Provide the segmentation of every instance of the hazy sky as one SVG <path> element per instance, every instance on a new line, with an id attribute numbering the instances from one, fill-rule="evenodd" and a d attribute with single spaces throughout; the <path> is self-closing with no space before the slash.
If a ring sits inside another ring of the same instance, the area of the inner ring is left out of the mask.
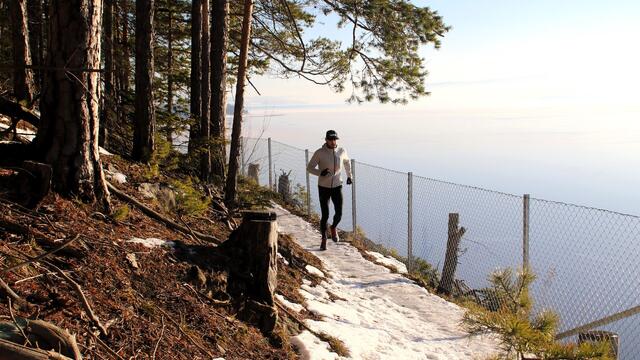
<path id="1" fill-rule="evenodd" d="M 605 188 L 629 187 L 640 179 L 640 140 L 640 1 L 547 0 L 529 1 L 499 0 L 414 1 L 438 11 L 453 29 L 443 38 L 441 50 L 422 49 L 429 75 L 425 84 L 432 95 L 403 106 L 371 104 L 345 105 L 348 93 L 334 94 L 328 89 L 295 79 L 283 80 L 265 76 L 252 79 L 263 95 L 250 91 L 247 102 L 253 119 L 247 128 L 251 133 L 266 127 L 265 134 L 300 147 L 315 147 L 326 128 L 336 128 L 359 159 L 391 168 L 518 193 L 535 192 L 546 197 L 640 213 L 640 206 L 624 204 L 629 198 L 622 192 L 612 195 Z M 310 32 L 320 32 L 339 38 L 345 35 L 333 29 L 330 22 Z M 375 147 L 380 143 L 393 146 L 393 153 Z M 592 194 L 593 199 L 583 197 L 584 192 Z M 546 186 L 535 188 L 541 180 Z M 453 160 L 458 166 L 447 166 Z M 507 164 L 496 168 L 495 163 Z"/>

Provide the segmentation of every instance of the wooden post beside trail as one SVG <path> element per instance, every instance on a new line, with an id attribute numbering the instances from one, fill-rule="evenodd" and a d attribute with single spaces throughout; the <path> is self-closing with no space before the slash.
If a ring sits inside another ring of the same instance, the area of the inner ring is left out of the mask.
<path id="1" fill-rule="evenodd" d="M 258 163 L 250 163 L 248 167 L 248 177 L 254 180 L 259 186 L 259 180 L 260 164 Z"/>
<path id="2" fill-rule="evenodd" d="M 283 172 L 278 178 L 278 186 L 277 190 L 278 192 L 282 197 L 282 198 L 285 202 L 286 203 L 290 203 L 292 198 L 292 192 L 290 178 L 289 180 L 290 173 L 284 173 L 284 170 Z"/>
<path id="3" fill-rule="evenodd" d="M 458 227 L 459 223 L 459 213 L 449 213 L 448 230 L 448 237 L 446 255 L 441 278 L 438 288 L 438 292 L 448 295 L 452 294 L 453 284 L 455 277 L 455 273 L 458 262 L 458 250 L 460 241 L 466 230 L 464 227 Z"/>

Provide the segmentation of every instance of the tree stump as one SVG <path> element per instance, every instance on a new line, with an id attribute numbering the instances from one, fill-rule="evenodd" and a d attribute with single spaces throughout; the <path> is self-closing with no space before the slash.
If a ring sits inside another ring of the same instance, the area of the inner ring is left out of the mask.
<path id="1" fill-rule="evenodd" d="M 458 228 L 459 220 L 459 214 L 455 213 L 449 213 L 448 232 L 448 237 L 446 255 L 441 278 L 438 288 L 438 292 L 448 295 L 451 295 L 458 261 L 458 250 L 460 241 L 466 230 L 464 227 Z"/>
<path id="2" fill-rule="evenodd" d="M 51 187 L 52 173 L 52 169 L 49 165 L 31 161 L 24 161 L 18 170 L 16 181 L 18 188 L 17 192 L 18 202 L 25 207 L 32 208 L 36 207 L 40 202 L 49 192 Z"/>
<path id="3" fill-rule="evenodd" d="M 255 183 L 259 185 L 259 177 L 260 167 L 259 163 L 250 163 L 248 167 L 248 176 L 249 178 L 254 180 L 256 182 Z"/>
<path id="4" fill-rule="evenodd" d="M 278 319 L 277 311 L 274 300 L 274 295 L 277 284 L 277 227 L 276 216 L 275 212 L 255 211 L 245 212 L 242 224 L 230 236 L 229 240 L 223 243 L 220 248 L 232 261 L 229 265 L 229 273 L 227 291 L 233 298 L 238 310 L 238 314 L 241 319 L 255 324 L 265 333 L 271 333 L 275 327 Z"/>

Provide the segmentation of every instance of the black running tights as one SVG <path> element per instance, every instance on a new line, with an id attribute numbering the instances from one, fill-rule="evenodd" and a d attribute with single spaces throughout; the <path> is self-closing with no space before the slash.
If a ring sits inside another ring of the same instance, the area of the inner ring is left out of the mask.
<path id="1" fill-rule="evenodd" d="M 334 214 L 332 226 L 336 227 L 341 220 L 343 203 L 342 186 L 334 188 L 328 188 L 319 186 L 319 196 L 321 211 L 322 212 L 321 217 L 320 230 L 324 237 L 327 229 L 327 223 L 329 216 L 329 200 L 333 201 L 334 209 Z"/>

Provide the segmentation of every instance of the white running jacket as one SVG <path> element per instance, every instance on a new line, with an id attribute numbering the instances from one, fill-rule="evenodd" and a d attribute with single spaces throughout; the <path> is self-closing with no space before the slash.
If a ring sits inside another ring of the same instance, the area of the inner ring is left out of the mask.
<path id="1" fill-rule="evenodd" d="M 321 148 L 315 151 L 307 166 L 307 171 L 312 174 L 318 176 L 318 185 L 322 187 L 331 188 L 342 186 L 342 168 L 344 167 L 348 178 L 352 177 L 350 160 L 345 149 L 341 147 L 330 149 L 324 144 Z M 321 176 L 321 172 L 325 169 L 329 169 L 329 173 L 325 176 Z"/>

